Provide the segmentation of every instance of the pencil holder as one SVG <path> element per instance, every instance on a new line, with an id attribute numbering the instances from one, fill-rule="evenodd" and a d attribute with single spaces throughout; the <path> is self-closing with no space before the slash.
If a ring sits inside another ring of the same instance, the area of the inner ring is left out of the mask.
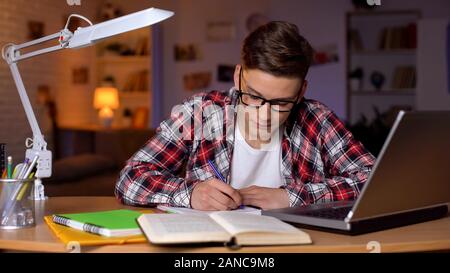
<path id="1" fill-rule="evenodd" d="M 34 179 L 0 179 L 0 229 L 17 229 L 35 226 L 35 209 L 33 197 L 34 195 Z"/>

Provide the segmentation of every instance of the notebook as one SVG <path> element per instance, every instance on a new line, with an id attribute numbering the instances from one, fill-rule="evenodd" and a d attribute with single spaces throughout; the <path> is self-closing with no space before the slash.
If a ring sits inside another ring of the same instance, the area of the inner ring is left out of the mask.
<path id="1" fill-rule="evenodd" d="M 143 213 L 137 211 L 127 210 L 121 209 L 123 210 L 118 210 L 95 212 L 72 214 L 58 214 L 52 216 L 52 221 L 55 223 L 82 231 L 108 237 L 120 237 L 138 235 L 142 233 L 135 220 Z"/>
<path id="2" fill-rule="evenodd" d="M 163 205 L 159 205 L 158 204 L 157 209 L 170 213 L 186 214 L 193 215 L 201 215 L 210 214 L 216 211 L 204 211 L 187 208 L 181 207 L 175 207 Z M 231 211 L 234 212 L 249 213 L 259 215 L 261 215 L 261 210 L 252 207 L 244 206 L 245 207 L 241 208 Z"/>
<path id="3" fill-rule="evenodd" d="M 58 224 L 54 223 L 51 216 L 45 216 L 44 220 L 50 229 L 56 236 L 60 241 L 67 245 L 72 242 L 77 242 L 81 246 L 92 246 L 105 245 L 118 244 L 139 243 L 143 243 L 147 242 L 147 241 L 143 234 L 139 235 L 132 236 L 118 237 L 107 237 L 89 233 Z"/>
<path id="4" fill-rule="evenodd" d="M 137 222 L 149 241 L 154 244 L 172 244 L 195 243 L 211 243 L 218 242 L 230 245 L 281 245 L 308 244 L 312 243 L 310 236 L 306 233 L 296 228 L 273 217 L 242 213 L 238 213 L 227 211 L 221 211 L 203 215 L 175 214 L 144 214 L 138 218 Z"/>

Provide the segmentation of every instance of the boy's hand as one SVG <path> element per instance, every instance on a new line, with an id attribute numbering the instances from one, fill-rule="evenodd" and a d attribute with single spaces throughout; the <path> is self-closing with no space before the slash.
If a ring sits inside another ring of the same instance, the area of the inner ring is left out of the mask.
<path id="1" fill-rule="evenodd" d="M 191 206 L 193 209 L 204 210 L 229 210 L 238 208 L 242 203 L 242 199 L 238 191 L 234 189 L 229 185 L 217 179 L 212 179 L 207 181 L 198 183 L 194 188 L 191 195 Z"/>
<path id="2" fill-rule="evenodd" d="M 254 185 L 249 187 L 238 190 L 243 200 L 243 205 L 249 205 L 258 207 L 264 210 L 282 208 L 289 207 L 289 198 L 287 193 L 285 189 L 275 188 L 270 188 L 255 186 Z"/>

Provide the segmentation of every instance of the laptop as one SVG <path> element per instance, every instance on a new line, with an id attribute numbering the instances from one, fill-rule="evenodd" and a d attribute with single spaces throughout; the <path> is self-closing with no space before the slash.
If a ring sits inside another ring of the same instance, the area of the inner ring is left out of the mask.
<path id="1" fill-rule="evenodd" d="M 371 173 L 360 194 L 355 201 L 340 201 L 322 204 L 314 204 L 305 206 L 262 211 L 262 215 L 272 216 L 282 220 L 302 227 L 346 234 L 355 235 L 377 231 L 436 219 L 447 216 L 450 199 L 450 111 L 416 112 L 407 112 L 401 111 L 398 115 Z"/>

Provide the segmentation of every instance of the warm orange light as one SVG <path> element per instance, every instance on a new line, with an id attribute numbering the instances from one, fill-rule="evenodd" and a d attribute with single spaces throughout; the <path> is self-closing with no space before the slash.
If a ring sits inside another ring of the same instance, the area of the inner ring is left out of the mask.
<path id="1" fill-rule="evenodd" d="M 99 118 L 104 127 L 108 128 L 111 127 L 113 121 L 114 115 L 113 109 L 119 109 L 119 100 L 118 89 L 111 87 L 100 87 L 96 88 L 94 96 L 94 108 L 99 109 Z"/>
<path id="2" fill-rule="evenodd" d="M 98 87 L 100 88 L 96 88 L 94 98 L 94 108 L 99 109 L 118 109 L 119 107 L 119 98 L 118 91 L 116 88 L 110 87 Z"/>

